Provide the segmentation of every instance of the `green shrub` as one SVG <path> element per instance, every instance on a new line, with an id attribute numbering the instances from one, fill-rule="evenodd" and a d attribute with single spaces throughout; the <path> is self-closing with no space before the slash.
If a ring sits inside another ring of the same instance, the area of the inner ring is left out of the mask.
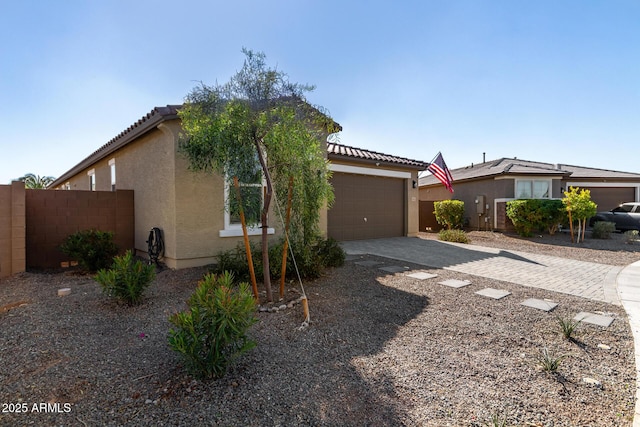
<path id="1" fill-rule="evenodd" d="M 130 305 L 137 305 L 141 303 L 143 294 L 145 290 L 155 278 L 155 267 L 134 259 L 131 251 L 127 251 L 124 256 L 116 256 L 110 269 L 102 269 L 97 272 L 95 279 L 101 285 L 104 292 L 111 297 L 114 297 L 123 301 Z"/>
<path id="2" fill-rule="evenodd" d="M 611 233 L 615 232 L 616 226 L 614 222 L 598 221 L 594 223 L 592 231 L 592 237 L 599 239 L 611 239 Z"/>
<path id="3" fill-rule="evenodd" d="M 512 222 L 517 233 L 524 237 L 531 237 L 534 231 L 541 229 L 544 223 L 544 218 L 539 199 L 525 199 L 523 200 L 515 200 L 507 202 L 506 207 L 506 211 L 507 215 Z"/>
<path id="4" fill-rule="evenodd" d="M 286 273 L 286 277 L 291 278 L 296 277 L 296 264 L 302 278 L 309 279 L 320 277 L 324 269 L 328 267 L 337 267 L 344 264 L 345 254 L 338 242 L 331 238 L 326 240 L 320 239 L 313 244 L 307 245 L 300 243 L 292 242 L 293 252 L 297 263 L 293 264 L 291 257 L 290 249 L 288 248 Z M 211 271 L 220 274 L 225 271 L 230 271 L 241 281 L 249 281 L 250 277 L 248 263 L 244 244 L 240 244 L 234 249 L 219 253 L 217 266 Z M 269 264 L 271 277 L 281 277 L 282 253 L 284 241 L 269 245 Z M 262 276 L 262 253 L 257 245 L 251 244 L 252 258 L 256 276 Z"/>
<path id="5" fill-rule="evenodd" d="M 543 371 L 550 373 L 556 373 L 562 361 L 566 356 L 562 355 L 557 355 L 551 352 L 547 348 L 543 348 L 540 352 L 535 358 L 538 365 Z"/>
<path id="6" fill-rule="evenodd" d="M 170 330 L 168 341 L 170 347 L 180 355 L 189 373 L 199 378 L 219 378 L 223 376 L 232 362 L 239 356 L 257 345 L 247 337 L 248 328 L 258 320 L 254 316 L 256 304 L 248 284 L 244 282 L 234 287 L 233 274 L 226 272 L 221 275 L 206 274 L 187 303 L 189 307 L 187 311 L 174 314 L 169 320 L 176 328 Z"/>
<path id="7" fill-rule="evenodd" d="M 556 319 L 560 328 L 561 332 L 565 339 L 572 340 L 572 336 L 575 331 L 581 323 L 581 320 L 575 320 L 570 317 L 567 318 L 558 316 L 557 315 Z"/>
<path id="8" fill-rule="evenodd" d="M 61 251 L 71 259 L 78 262 L 79 266 L 83 269 L 91 272 L 95 272 L 100 269 L 109 267 L 112 262 L 114 256 L 118 253 L 118 249 L 113 240 L 113 233 L 96 230 L 83 230 L 68 236 L 63 242 L 60 247 Z"/>
<path id="9" fill-rule="evenodd" d="M 561 199 L 554 199 L 552 200 L 539 200 L 539 207 L 542 215 L 541 224 L 542 227 L 547 229 L 550 235 L 554 235 L 558 229 L 558 225 L 568 223 L 568 216 Z"/>
<path id="10" fill-rule="evenodd" d="M 220 252 L 217 257 L 217 264 L 211 270 L 212 273 L 221 274 L 227 271 L 232 273 L 237 280 L 242 282 L 246 281 L 250 281 L 250 276 L 247 256 L 244 244 L 240 243 L 233 249 Z M 262 269 L 262 260 L 261 251 L 257 245 L 250 241 L 251 254 L 254 267 L 254 271 L 257 276 L 261 275 Z M 274 271 L 272 266 L 271 271 Z"/>
<path id="11" fill-rule="evenodd" d="M 439 240 L 452 242 L 463 243 L 468 243 L 469 241 L 467 234 L 462 230 L 441 230 L 439 233 Z"/>
<path id="12" fill-rule="evenodd" d="M 464 202 L 459 200 L 444 200 L 442 201 L 434 202 L 434 213 L 438 224 L 446 226 L 449 229 L 458 229 L 463 227 L 464 209 Z"/>
<path id="13" fill-rule="evenodd" d="M 629 230 L 624 233 L 626 243 L 631 244 L 639 240 L 639 235 L 640 234 L 638 230 Z"/>

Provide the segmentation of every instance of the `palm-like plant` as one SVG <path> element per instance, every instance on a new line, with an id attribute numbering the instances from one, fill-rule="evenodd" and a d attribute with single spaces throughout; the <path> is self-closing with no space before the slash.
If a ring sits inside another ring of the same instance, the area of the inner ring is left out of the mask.
<path id="1" fill-rule="evenodd" d="M 25 188 L 32 189 L 44 189 L 48 187 L 56 179 L 51 176 L 41 176 L 29 173 L 17 179 L 20 181 L 23 181 L 25 184 Z"/>

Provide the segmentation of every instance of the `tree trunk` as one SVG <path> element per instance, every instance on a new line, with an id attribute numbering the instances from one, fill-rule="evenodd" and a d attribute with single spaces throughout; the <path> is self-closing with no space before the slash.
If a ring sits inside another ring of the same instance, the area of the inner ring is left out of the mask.
<path id="1" fill-rule="evenodd" d="M 273 192 L 272 182 L 263 153 L 261 146 L 261 139 L 257 138 L 254 140 L 259 160 L 262 168 L 266 183 L 263 208 L 261 215 L 262 235 L 262 249 L 263 271 L 263 281 L 265 286 L 267 301 L 272 303 L 273 299 L 271 287 L 268 247 L 268 214 Z"/>

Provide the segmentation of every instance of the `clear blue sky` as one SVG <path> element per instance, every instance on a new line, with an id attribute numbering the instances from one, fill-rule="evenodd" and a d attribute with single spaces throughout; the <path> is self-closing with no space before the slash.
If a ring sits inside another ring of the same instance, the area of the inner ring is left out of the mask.
<path id="1" fill-rule="evenodd" d="M 640 1 L 503 0 L 451 1 L 320 1 L 286 0 L 222 2 L 218 1 L 110 0 L 20 1 L 0 0 L 0 184 L 28 173 L 58 177 L 156 106 L 179 103 L 198 81 L 223 84 L 243 63 L 242 47 L 266 53 L 268 63 L 289 74 L 292 81 L 317 85 L 309 100 L 326 108 L 343 127 L 340 143 L 430 162 L 439 150 L 451 169 L 480 162 L 485 151 L 487 160 L 505 157 L 596 167 L 640 173 Z"/>

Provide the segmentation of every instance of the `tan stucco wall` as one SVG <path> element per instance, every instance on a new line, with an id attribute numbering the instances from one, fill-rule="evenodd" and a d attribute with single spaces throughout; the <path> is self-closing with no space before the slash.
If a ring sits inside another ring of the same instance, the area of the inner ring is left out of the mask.
<path id="1" fill-rule="evenodd" d="M 220 237 L 220 230 L 224 230 L 224 190 L 223 179 L 217 174 L 189 171 L 187 159 L 179 151 L 178 140 L 181 128 L 178 119 L 162 123 L 154 130 L 79 173 L 69 181 L 71 189 L 89 189 L 88 170 L 95 169 L 97 191 L 111 189 L 111 176 L 109 160 L 115 159 L 117 189 L 134 189 L 135 209 L 135 247 L 138 252 L 146 254 L 148 233 L 154 227 L 162 228 L 165 244 L 165 253 L 163 261 L 169 268 L 184 268 L 214 263 L 219 252 L 234 248 L 243 241 L 242 236 Z M 270 235 L 270 239 L 278 238 L 282 229 L 272 207 L 269 226 L 275 229 L 275 234 Z M 261 237 L 257 235 L 249 238 L 258 243 Z"/>

